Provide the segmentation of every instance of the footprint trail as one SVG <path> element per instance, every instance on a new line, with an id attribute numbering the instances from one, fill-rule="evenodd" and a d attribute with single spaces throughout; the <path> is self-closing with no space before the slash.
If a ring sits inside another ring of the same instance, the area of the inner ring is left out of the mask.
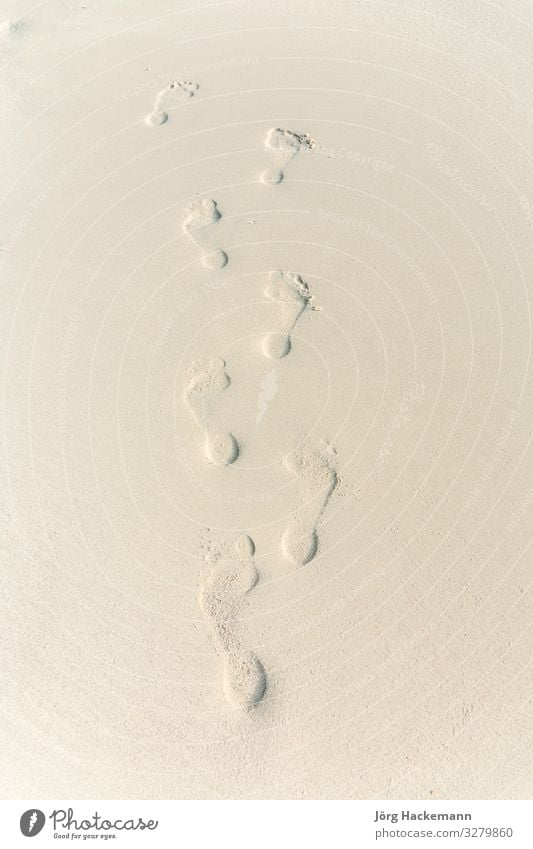
<path id="1" fill-rule="evenodd" d="M 307 282 L 299 275 L 292 272 L 285 272 L 278 270 L 271 273 L 268 286 L 265 291 L 267 297 L 278 303 L 281 331 L 268 333 L 264 338 L 262 347 L 264 355 L 270 358 L 277 359 L 285 357 L 291 349 L 291 340 L 290 333 L 295 326 L 300 316 L 310 302 L 311 298 Z"/>
<path id="2" fill-rule="evenodd" d="M 268 133 L 265 142 L 265 146 L 272 156 L 273 162 L 261 176 L 262 182 L 268 185 L 278 184 L 283 180 L 285 167 L 296 155 L 300 150 L 310 150 L 316 145 L 316 141 L 306 134 L 298 134 L 294 132 L 273 127 Z"/>
<path id="3" fill-rule="evenodd" d="M 183 221 L 182 228 L 202 252 L 202 263 L 208 268 L 217 269 L 223 268 L 228 262 L 227 253 L 222 250 L 210 248 L 208 232 L 204 229 L 218 222 L 222 216 L 215 201 L 211 199 L 200 200 L 198 199 L 189 204 L 186 208 L 186 216 Z"/>
<path id="4" fill-rule="evenodd" d="M 318 448 L 302 448 L 287 457 L 284 462 L 285 467 L 299 478 L 299 502 L 302 506 L 297 511 L 295 516 L 288 524 L 282 535 L 282 550 L 285 557 L 292 563 L 299 566 L 305 565 L 315 556 L 318 546 L 317 525 L 338 481 L 335 465 L 336 453 L 333 447 L 324 440 Z"/>
<path id="5" fill-rule="evenodd" d="M 245 649 L 236 632 L 237 619 L 240 614 L 243 599 L 257 583 L 258 575 L 253 558 L 255 551 L 255 545 L 250 537 L 244 534 L 236 542 L 233 556 L 217 561 L 200 586 L 198 598 L 200 607 L 204 616 L 211 625 L 216 649 L 223 661 L 223 691 L 228 701 L 235 706 L 247 710 L 253 708 L 263 697 L 266 687 L 266 676 L 263 666 L 254 653 Z"/>
<path id="6" fill-rule="evenodd" d="M 222 358 L 217 357 L 206 361 L 202 360 L 194 362 L 188 371 L 188 380 L 185 390 L 184 397 L 197 424 L 204 436 L 204 452 L 211 463 L 218 465 L 228 465 L 234 462 L 240 452 L 236 439 L 231 433 L 219 431 L 211 428 L 210 423 L 212 416 L 212 406 L 218 395 L 229 386 L 231 381 L 226 371 L 225 362 Z"/>
<path id="7" fill-rule="evenodd" d="M 168 110 L 176 100 L 183 99 L 191 99 L 199 88 L 197 83 L 185 81 L 173 81 L 161 91 L 156 96 L 152 112 L 147 115 L 145 121 L 150 126 L 160 126 L 167 122 L 169 118 Z"/>

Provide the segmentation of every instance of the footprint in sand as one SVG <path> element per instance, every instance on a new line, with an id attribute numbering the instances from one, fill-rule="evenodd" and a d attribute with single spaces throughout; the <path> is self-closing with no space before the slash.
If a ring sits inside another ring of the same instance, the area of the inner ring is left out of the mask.
<path id="1" fill-rule="evenodd" d="M 237 620 L 241 611 L 242 600 L 258 581 L 258 575 L 253 558 L 255 551 L 255 546 L 251 538 L 244 534 L 236 542 L 233 555 L 217 561 L 200 586 L 198 597 L 200 607 L 204 616 L 209 622 L 212 628 L 216 650 L 221 656 L 224 664 L 223 679 L 223 692 L 230 703 L 243 709 L 253 708 L 263 697 L 266 687 L 266 676 L 263 666 L 254 653 L 243 648 L 242 642 L 237 634 Z"/>
<path id="2" fill-rule="evenodd" d="M 197 83 L 182 81 L 173 81 L 161 91 L 156 96 L 152 112 L 144 119 L 149 126 L 160 126 L 168 121 L 169 115 L 167 110 L 171 108 L 172 104 L 178 100 L 189 99 L 193 97 L 199 88 Z"/>
<path id="3" fill-rule="evenodd" d="M 309 303 L 311 299 L 307 283 L 301 276 L 292 272 L 284 272 L 279 270 L 271 273 L 265 295 L 279 305 L 279 322 L 281 327 L 281 331 L 268 333 L 264 338 L 262 347 L 264 355 L 271 358 L 278 359 L 285 357 L 291 349 L 291 343 L 290 332 L 295 326 L 298 319 Z"/>
<path id="4" fill-rule="evenodd" d="M 206 234 L 205 228 L 218 222 L 222 216 L 215 201 L 211 199 L 200 200 L 198 199 L 189 204 L 186 208 L 186 216 L 183 221 L 182 226 L 183 231 L 187 233 L 200 250 L 202 254 L 202 261 L 205 266 L 212 269 L 221 269 L 228 263 L 228 255 L 222 250 L 210 247 L 209 231 Z"/>
<path id="5" fill-rule="evenodd" d="M 265 143 L 265 147 L 272 154 L 273 162 L 269 168 L 261 175 L 262 182 L 269 185 L 279 184 L 283 180 L 285 167 L 301 149 L 309 150 L 316 145 L 316 141 L 312 139 L 306 134 L 298 134 L 294 132 L 277 128 L 273 128 L 268 133 Z"/>
<path id="6" fill-rule="evenodd" d="M 13 49 L 19 44 L 29 35 L 31 28 L 29 24 L 23 19 L 7 20 L 0 22 L 0 35 L 2 48 Z"/>
<path id="7" fill-rule="evenodd" d="M 217 357 L 209 360 L 196 361 L 190 368 L 188 374 L 188 380 L 185 390 L 184 396 L 194 418 L 205 438 L 204 449 L 206 455 L 210 462 L 219 465 L 227 465 L 233 463 L 239 454 L 239 450 L 237 442 L 231 433 L 218 431 L 211 428 L 210 423 L 212 416 L 212 404 L 219 394 L 230 385 L 230 379 L 226 372 L 224 359 Z"/>
<path id="8" fill-rule="evenodd" d="M 298 500 L 301 505 L 282 534 L 282 550 L 285 557 L 295 565 L 301 566 L 309 562 L 315 556 L 318 546 L 317 525 L 338 480 L 335 467 L 336 455 L 335 449 L 324 440 L 318 448 L 300 448 L 285 459 L 284 464 L 289 471 L 298 476 L 299 482 Z"/>

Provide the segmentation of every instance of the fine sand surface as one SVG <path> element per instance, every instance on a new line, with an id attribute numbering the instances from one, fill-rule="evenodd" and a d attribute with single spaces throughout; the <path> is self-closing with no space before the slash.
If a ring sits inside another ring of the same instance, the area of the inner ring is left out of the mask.
<path id="1" fill-rule="evenodd" d="M 530 297 L 533 278 L 533 6 L 520 0 L 407 0 L 399 3 L 317 0 L 187 2 L 183 0 L 52 0 L 40 3 L 2 1 L 0 22 L 2 186 L 0 204 L 2 403 L 2 510 L 1 707 L 2 795 L 14 798 L 528 798 L 533 794 L 531 696 L 531 514 L 533 509 Z"/>

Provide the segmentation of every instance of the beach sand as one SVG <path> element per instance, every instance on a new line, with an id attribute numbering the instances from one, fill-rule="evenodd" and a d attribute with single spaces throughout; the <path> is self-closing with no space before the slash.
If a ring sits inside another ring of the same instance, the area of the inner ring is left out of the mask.
<path id="1" fill-rule="evenodd" d="M 532 8 L 525 3 L 453 2 L 211 2 L 51 0 L 37 6 L 23 1 L 4 4 L 0 29 L 2 184 L 0 207 L 2 410 L 2 785 L 3 798 L 371 798 L 382 799 L 531 798 L 531 649 L 531 290 L 533 259 Z"/>

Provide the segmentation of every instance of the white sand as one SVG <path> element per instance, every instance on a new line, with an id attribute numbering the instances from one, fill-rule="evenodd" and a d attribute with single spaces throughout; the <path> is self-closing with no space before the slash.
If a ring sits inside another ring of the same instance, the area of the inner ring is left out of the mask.
<path id="1" fill-rule="evenodd" d="M 53 0 L 39 4 L 4 2 L 0 38 L 2 105 L 2 196 L 0 207 L 4 448 L 1 461 L 3 502 L 2 712 L 3 796 L 40 798 L 527 798 L 532 795 L 531 650 L 531 370 L 530 296 L 533 264 L 533 9 L 523 1 L 334 2 L 330 0 L 192 3 L 170 0 Z"/>

